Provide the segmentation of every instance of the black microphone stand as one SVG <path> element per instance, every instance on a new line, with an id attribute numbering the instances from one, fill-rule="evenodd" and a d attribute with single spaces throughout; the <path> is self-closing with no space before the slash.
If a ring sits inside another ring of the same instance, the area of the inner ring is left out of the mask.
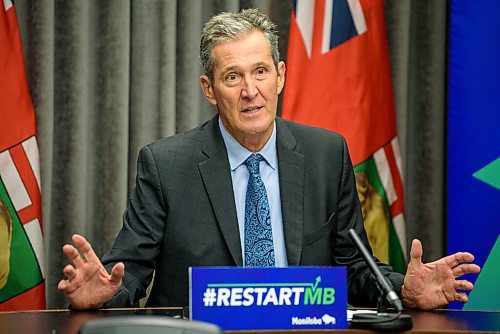
<path id="1" fill-rule="evenodd" d="M 359 313 L 353 314 L 353 316 L 349 323 L 349 328 L 372 330 L 379 331 L 404 331 L 412 329 L 413 325 L 412 319 L 410 315 L 404 314 L 403 315 L 401 310 L 396 313 L 388 313 L 384 303 L 384 299 L 381 293 L 378 302 L 377 313 Z"/>
<path id="2" fill-rule="evenodd" d="M 376 285 L 380 293 L 377 304 L 377 313 L 355 313 L 349 323 L 350 328 L 384 331 L 403 331 L 410 330 L 413 326 L 411 315 L 402 314 L 402 304 L 396 296 L 397 302 L 395 304 L 393 300 L 389 300 L 397 306 L 397 313 L 388 313 L 385 304 L 387 293 L 381 285 L 384 285 L 392 290 L 392 286 L 385 276 L 383 276 L 359 238 L 356 234 L 354 230 L 350 229 L 349 234 L 360 253 L 368 264 L 373 273 L 377 279 Z M 386 280 L 380 283 L 379 280 Z M 394 292 L 390 292 L 395 296 Z"/>

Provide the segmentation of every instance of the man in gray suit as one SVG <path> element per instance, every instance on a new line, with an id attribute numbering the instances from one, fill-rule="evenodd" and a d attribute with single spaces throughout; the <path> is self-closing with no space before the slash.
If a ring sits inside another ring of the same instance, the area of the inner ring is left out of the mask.
<path id="1" fill-rule="evenodd" d="M 139 153 L 136 187 L 123 218 L 123 226 L 111 251 L 100 261 L 83 236 L 73 235 L 73 245 L 65 245 L 63 251 L 73 263 L 64 268 L 65 279 L 58 286 L 75 309 L 134 306 L 143 297 L 155 271 L 155 279 L 147 306 L 188 305 L 188 266 L 245 266 L 251 259 L 245 240 L 245 196 L 249 173 L 245 164 L 248 157 L 257 154 L 264 159 L 259 163 L 261 178 L 267 192 L 269 232 L 272 237 L 272 250 L 267 252 L 274 266 L 327 265 L 345 265 L 348 271 L 348 299 L 351 304 L 367 306 L 376 304 L 378 292 L 374 278 L 347 235 L 348 230 L 353 228 L 369 249 L 356 191 L 354 175 L 345 140 L 336 133 L 276 118 L 278 99 L 285 82 L 285 64 L 279 60 L 276 26 L 264 15 L 255 10 L 245 10 L 239 13 L 222 13 L 213 17 L 205 26 L 201 41 L 200 54 L 205 73 L 200 78 L 201 87 L 209 102 L 214 105 L 218 113 L 216 117 L 195 129 L 145 146 Z M 391 281 L 406 307 L 432 309 L 456 300 L 466 302 L 468 297 L 462 290 L 472 290 L 472 283 L 455 279 L 466 273 L 476 273 L 480 270 L 469 253 L 458 253 L 428 264 L 421 264 L 422 246 L 418 240 L 413 240 L 411 258 L 406 277 L 394 272 L 389 266 L 379 263 L 381 270 Z"/>

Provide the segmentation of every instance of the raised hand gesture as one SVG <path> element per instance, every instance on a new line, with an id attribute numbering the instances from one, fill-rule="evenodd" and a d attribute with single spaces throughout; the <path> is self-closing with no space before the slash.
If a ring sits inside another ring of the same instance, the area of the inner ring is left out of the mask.
<path id="1" fill-rule="evenodd" d="M 423 251 L 421 242 L 415 239 L 412 243 L 410 254 L 411 258 L 409 263 L 402 290 L 402 299 L 405 306 L 409 308 L 417 308 L 425 310 L 430 310 L 444 306 L 454 301 L 468 302 L 468 296 L 464 291 L 471 291 L 473 288 L 473 284 L 466 280 L 455 279 L 465 274 L 474 273 L 479 273 L 480 267 L 471 263 L 475 259 L 472 254 L 465 252 L 459 252 L 430 263 L 422 264 L 422 257 Z"/>
<path id="2" fill-rule="evenodd" d="M 124 264 L 120 262 L 114 265 L 110 275 L 106 270 L 93 250 L 89 242 L 82 236 L 76 234 L 72 236 L 73 245 L 64 245 L 63 251 L 72 262 L 64 268 L 63 273 L 67 278 L 60 281 L 58 285 L 58 289 L 63 292 L 74 309 L 85 309 L 98 308 L 111 299 L 121 285 L 124 274 Z"/>

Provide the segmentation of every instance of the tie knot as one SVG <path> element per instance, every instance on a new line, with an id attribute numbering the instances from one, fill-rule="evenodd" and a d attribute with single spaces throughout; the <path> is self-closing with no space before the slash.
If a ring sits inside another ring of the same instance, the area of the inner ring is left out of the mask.
<path id="1" fill-rule="evenodd" d="M 260 154 L 251 154 L 245 161 L 245 163 L 250 173 L 250 174 L 254 175 L 259 174 L 259 164 L 262 159 L 263 161 L 263 156 Z"/>

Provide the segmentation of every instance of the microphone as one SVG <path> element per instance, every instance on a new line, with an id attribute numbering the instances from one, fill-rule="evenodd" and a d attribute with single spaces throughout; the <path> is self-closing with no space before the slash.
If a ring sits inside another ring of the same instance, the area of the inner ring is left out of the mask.
<path id="1" fill-rule="evenodd" d="M 396 293 L 394 292 L 393 287 L 389 280 L 381 272 L 374 260 L 372 256 L 367 249 L 359 237 L 353 229 L 350 229 L 348 233 L 351 238 L 359 251 L 375 276 L 380 287 L 383 291 L 382 292 L 389 303 L 399 312 L 403 311 L 403 306 L 401 301 Z"/>

